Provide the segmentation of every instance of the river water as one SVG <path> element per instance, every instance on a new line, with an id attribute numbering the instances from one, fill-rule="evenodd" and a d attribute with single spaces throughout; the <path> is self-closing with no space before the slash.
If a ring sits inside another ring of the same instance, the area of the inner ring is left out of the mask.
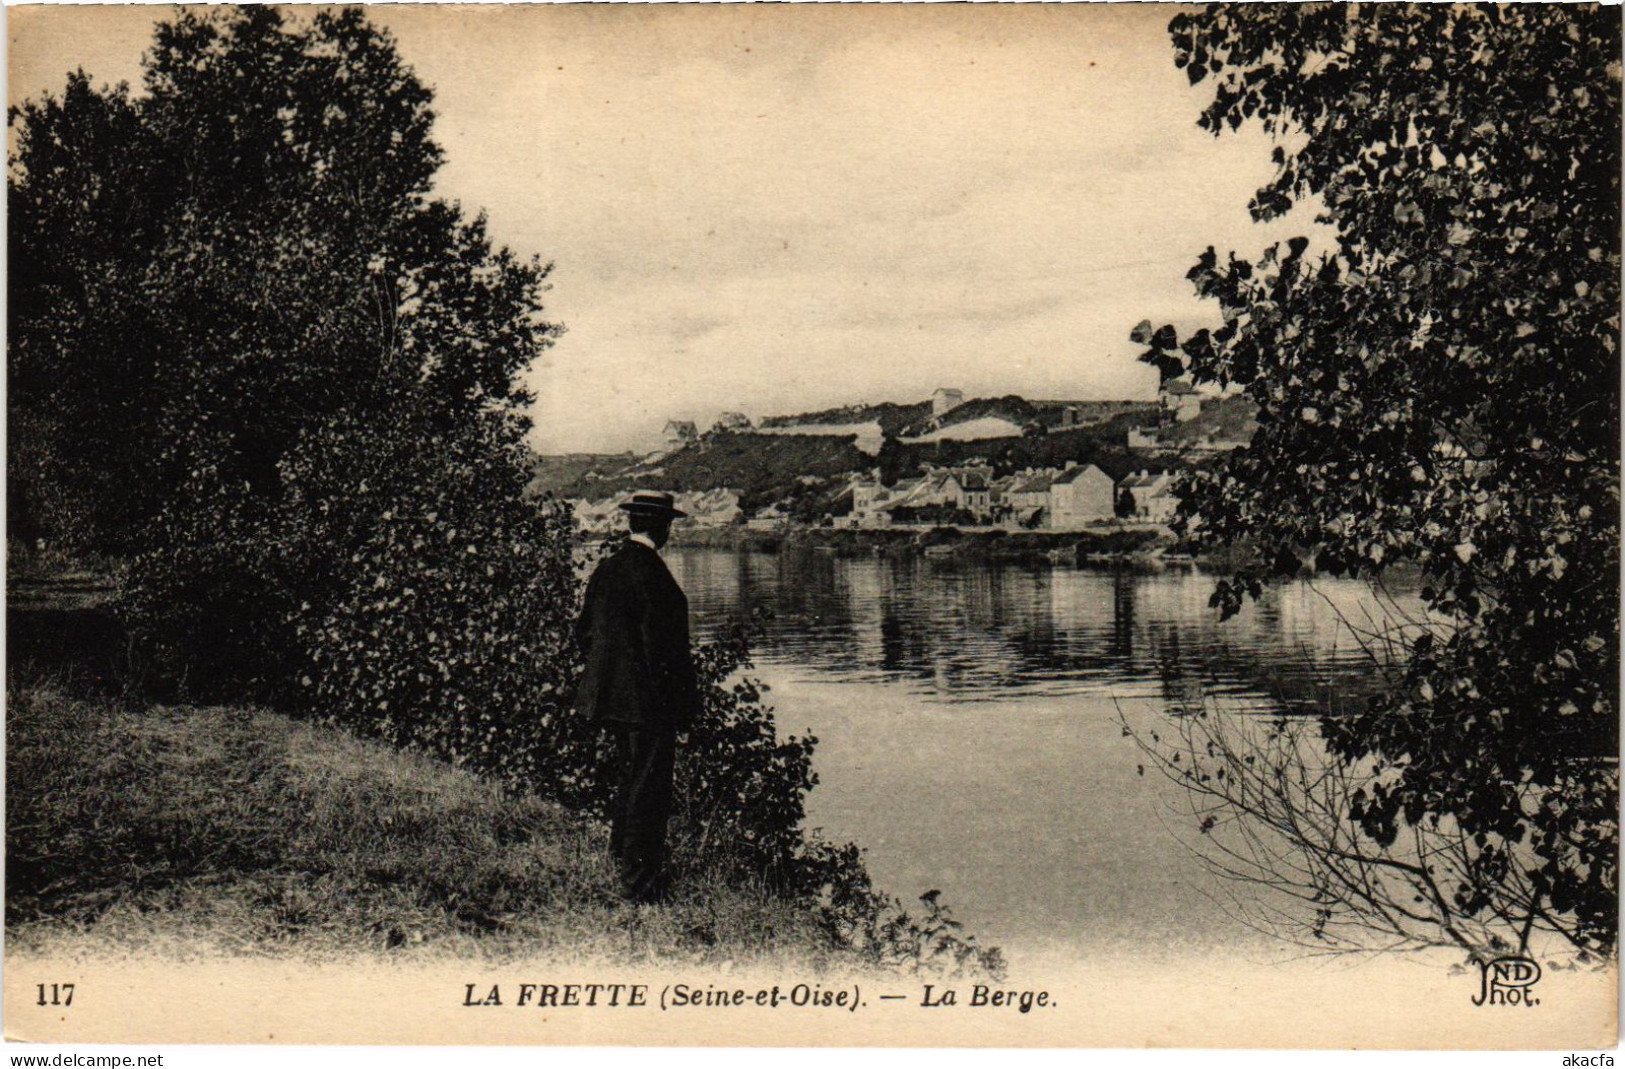
<path id="1" fill-rule="evenodd" d="M 1193 830 L 1179 812 L 1183 790 L 1151 770 L 1124 724 L 1146 731 L 1203 701 L 1229 715 L 1268 717 L 1349 706 L 1382 682 L 1382 658 L 1368 637 L 1417 611 L 1414 596 L 1382 597 L 1362 583 L 1322 579 L 1279 585 L 1228 622 L 1207 605 L 1216 579 L 1192 568 L 1142 572 L 831 556 L 817 551 L 756 552 L 672 548 L 667 560 L 688 594 L 699 639 L 756 606 L 772 612 L 751 673 L 769 685 L 781 732 L 815 734 L 818 786 L 808 799 L 808 825 L 863 845 L 876 884 L 906 899 L 933 888 L 982 943 L 1003 946 L 1012 957 L 1228 954 L 1268 961 L 1282 945 L 1242 924 L 1223 887 L 1183 842 Z"/>

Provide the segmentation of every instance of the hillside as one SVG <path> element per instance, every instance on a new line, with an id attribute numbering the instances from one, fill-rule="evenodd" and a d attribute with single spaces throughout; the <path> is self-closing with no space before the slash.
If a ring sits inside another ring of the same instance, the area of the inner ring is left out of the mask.
<path id="1" fill-rule="evenodd" d="M 1002 419 L 1021 427 L 1035 425 L 1049 431 L 1065 428 L 1066 410 L 1071 409 L 1079 427 L 1097 426 L 1129 412 L 1149 413 L 1155 410 L 1156 402 L 1118 401 L 1030 401 L 1018 395 L 1007 395 L 999 398 L 981 398 L 969 400 L 934 419 L 927 413 L 920 419 L 902 429 L 898 437 L 919 437 L 933 430 L 984 419 Z"/>
<path id="2" fill-rule="evenodd" d="M 539 457 L 535 465 L 535 475 L 526 491 L 534 497 L 546 492 L 559 493 L 565 489 L 585 486 L 600 478 L 611 478 L 633 465 L 639 459 L 633 453 L 611 454 L 591 454 L 582 453 Z"/>
<path id="3" fill-rule="evenodd" d="M 943 467 L 979 462 L 992 466 L 996 477 L 1031 468 L 1062 468 L 1070 461 L 1096 464 L 1115 479 L 1137 470 L 1164 470 L 1169 464 L 1154 457 L 1129 452 L 1125 446 L 1126 430 L 1136 422 L 1134 413 L 1115 417 L 1104 424 L 1018 438 L 964 442 L 949 440 L 918 444 L 889 441 L 879 457 L 883 480 L 889 483 L 921 474 L 927 466 Z"/>
<path id="4" fill-rule="evenodd" d="M 678 492 L 728 488 L 741 492 L 741 504 L 748 512 L 778 501 L 804 494 L 808 486 L 840 481 L 844 473 L 868 469 L 875 462 L 856 447 L 852 436 L 769 434 L 724 431 L 709 433 L 696 443 L 656 461 L 631 467 L 612 477 L 592 479 L 584 476 L 555 490 L 565 497 L 582 497 L 597 500 L 650 484 Z"/>
<path id="5" fill-rule="evenodd" d="M 766 430 L 798 427 L 847 428 L 862 424 L 878 423 L 886 439 L 913 439 L 971 422 L 1003 420 L 1033 432 L 1080 429 L 1104 433 L 1121 425 L 1123 431 L 1155 417 L 1158 407 L 1153 401 L 1080 401 L 1058 400 L 1029 401 L 1017 394 L 993 398 L 977 398 L 966 401 L 936 418 L 928 401 L 905 405 L 888 402 L 873 405 L 857 404 L 801 414 L 763 418 L 760 425 Z M 1067 428 L 1068 411 L 1076 425 Z"/>
<path id="6" fill-rule="evenodd" d="M 712 431 L 693 444 L 658 459 L 640 462 L 629 456 L 575 455 L 543 459 L 531 488 L 595 501 L 648 485 L 685 493 L 723 488 L 738 491 L 746 514 L 779 502 L 794 516 L 809 520 L 839 509 L 835 501 L 852 474 L 879 470 L 887 483 L 921 474 L 928 467 L 984 462 L 1000 476 L 1031 468 L 1062 468 L 1070 461 L 1096 464 L 1115 478 L 1140 470 L 1163 470 L 1169 463 L 1125 448 L 1128 430 L 1156 421 L 1159 407 L 1153 402 L 1097 401 L 1029 401 L 1017 395 L 971 400 L 932 421 L 929 403 L 863 405 L 764 419 L 760 431 Z M 978 423 L 1004 421 L 1027 429 L 1019 436 L 961 440 L 942 429 Z M 855 434 L 795 433 L 796 427 L 830 428 L 876 422 L 887 432 L 878 449 L 862 448 Z M 1216 407 L 1213 416 L 1186 426 L 1200 427 L 1192 441 L 1241 417 Z M 910 433 L 934 432 L 929 440 L 908 440 Z M 1078 421 L 1076 426 L 1062 427 L 1066 419 Z"/>
<path id="7" fill-rule="evenodd" d="M 1159 439 L 1168 445 L 1177 447 L 1196 444 L 1207 438 L 1233 442 L 1249 442 L 1257 428 L 1257 406 L 1250 398 L 1240 394 L 1228 397 L 1217 397 L 1204 400 L 1200 414 L 1196 419 L 1163 427 L 1159 432 Z"/>
<path id="8" fill-rule="evenodd" d="M 856 404 L 809 413 L 763 418 L 761 427 L 768 428 L 826 425 L 845 425 L 878 422 L 885 437 L 896 437 L 908 428 L 930 417 L 931 402 L 926 401 L 907 405 L 886 402 L 872 405 Z"/>

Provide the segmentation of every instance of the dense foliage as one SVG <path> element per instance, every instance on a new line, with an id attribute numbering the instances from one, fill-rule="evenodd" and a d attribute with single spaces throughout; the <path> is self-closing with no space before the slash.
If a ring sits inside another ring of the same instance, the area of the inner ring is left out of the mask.
<path id="1" fill-rule="evenodd" d="M 576 600 L 576 578 L 569 550 L 577 539 L 569 512 L 549 502 L 534 507 L 521 496 L 527 475 L 522 447 L 493 431 L 488 421 L 463 432 L 435 433 L 411 426 L 336 425 L 300 446 L 283 466 L 291 490 L 284 514 L 288 563 L 330 570 L 321 588 L 334 594 L 326 603 L 301 602 L 294 612 L 294 632 L 307 656 L 299 682 L 309 703 L 340 722 L 525 787 L 543 786 L 554 797 L 567 793 L 578 763 L 565 755 L 567 733 L 561 729 L 576 667 L 569 613 Z M 350 550 L 348 557 L 335 557 L 335 546 Z M 377 517 L 357 526 L 356 517 Z"/>
<path id="2" fill-rule="evenodd" d="M 679 752 L 676 778 L 678 799 L 676 829 L 688 858 L 729 865 L 739 877 L 762 877 L 782 886 L 802 883 L 798 869 L 805 844 L 801 827 L 805 795 L 818 782 L 810 764 L 816 737 L 779 736 L 771 708 L 762 701 L 766 686 L 737 671 L 749 667 L 750 628 L 738 624 L 695 652 L 703 706 Z"/>
<path id="3" fill-rule="evenodd" d="M 1449 622 L 1410 640 L 1405 684 L 1359 716 L 1325 724 L 1331 747 L 1350 761 L 1373 757 L 1379 774 L 1351 799 L 1349 816 L 1379 845 L 1424 821 L 1458 821 L 1472 858 L 1446 891 L 1465 916 L 1505 907 L 1586 949 L 1612 949 L 1616 925 L 1619 596 L 1620 10 L 1572 5 L 1438 6 L 1216 5 L 1171 21 L 1177 65 L 1214 90 L 1200 124 L 1216 134 L 1254 122 L 1276 137 L 1276 176 L 1251 203 L 1256 219 L 1276 219 L 1301 202 L 1318 206 L 1331 233 L 1324 253 L 1299 237 L 1252 260 L 1206 251 L 1189 274 L 1199 294 L 1219 303 L 1225 325 L 1179 341 L 1172 327 L 1140 335 L 1163 372 L 1241 388 L 1260 408 L 1251 447 L 1186 481 L 1184 514 L 1210 543 L 1247 538 L 1257 553 L 1215 599 L 1228 612 L 1271 577 L 1313 566 L 1333 573 L 1376 577 L 1403 561 L 1420 569 L 1427 606 Z M 1514 866 L 1534 891 L 1510 907 L 1496 892 Z"/>
<path id="4" fill-rule="evenodd" d="M 268 502 L 278 495 L 277 464 L 301 434 L 336 413 L 381 414 L 409 405 L 448 427 L 489 406 L 513 406 L 528 400 L 513 379 L 549 339 L 538 301 L 546 269 L 491 248 L 482 223 L 427 195 L 442 154 L 430 138 L 429 93 L 400 62 L 391 41 L 354 11 L 325 12 L 292 26 L 272 7 L 182 13 L 160 27 L 145 61 L 145 93 L 93 88 L 83 74 L 72 75 L 62 96 L 27 102 L 11 111 L 8 414 L 26 430 L 11 458 L 13 525 L 44 537 L 121 551 L 140 550 L 159 507 L 209 467 L 232 495 Z"/>
<path id="5" fill-rule="evenodd" d="M 442 153 L 430 138 L 430 93 L 401 62 L 392 42 L 354 10 L 323 12 L 293 23 L 272 7 L 183 12 L 160 26 L 144 62 L 144 94 L 96 89 L 79 73 L 62 94 L 12 110 L 9 413 L 19 431 L 11 457 L 12 532 L 133 557 L 132 625 L 196 689 L 241 687 L 278 697 L 313 657 L 318 675 L 343 659 L 335 627 L 295 629 L 296 621 L 324 621 L 358 611 L 356 583 L 383 579 L 374 555 L 392 539 L 439 534 L 441 495 L 478 469 L 483 478 L 456 492 L 463 543 L 518 550 L 502 574 L 463 567 L 457 584 L 423 585 L 421 612 L 450 636 L 470 612 L 506 612 L 513 632 L 539 624 L 536 614 L 503 601 L 507 572 L 534 569 L 556 591 L 571 548 L 546 506 L 525 520 L 505 497 L 524 473 L 525 394 L 515 376 L 548 345 L 555 330 L 540 317 L 547 267 L 492 247 L 483 223 L 428 195 Z M 501 662 L 504 649 L 474 644 L 462 655 L 483 664 Z M 565 598 L 551 608 L 554 631 L 569 608 Z M 408 678 L 422 667 L 416 654 L 398 665 Z M 395 628 L 422 622 L 404 613 Z"/>

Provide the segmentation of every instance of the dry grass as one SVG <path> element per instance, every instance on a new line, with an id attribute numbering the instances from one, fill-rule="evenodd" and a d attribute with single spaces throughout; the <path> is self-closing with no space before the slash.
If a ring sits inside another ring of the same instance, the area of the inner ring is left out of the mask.
<path id="1" fill-rule="evenodd" d="M 854 956 L 834 946 L 805 907 L 695 873 L 681 878 L 670 905 L 637 908 L 620 900 L 607 856 L 607 828 L 534 797 L 513 797 L 458 769 L 268 712 L 241 708 L 151 705 L 108 698 L 83 699 L 46 686 L 12 690 L 8 704 L 7 934 L 13 949 L 42 951 L 64 946 L 187 956 L 284 954 L 320 960 L 370 953 L 403 959 L 561 957 L 627 962 L 654 960 L 717 964 L 787 962 L 815 969 L 856 965 Z"/>

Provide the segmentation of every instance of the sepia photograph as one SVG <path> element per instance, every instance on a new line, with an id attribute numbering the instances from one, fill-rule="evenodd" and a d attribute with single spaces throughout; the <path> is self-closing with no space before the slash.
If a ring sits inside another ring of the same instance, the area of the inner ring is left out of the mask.
<path id="1" fill-rule="evenodd" d="M 7 6 L 4 1035 L 9 1044 L 105 1044 L 1613 1050 L 1618 1043 L 1622 8 L 1584 4 L 360 4 Z"/>

